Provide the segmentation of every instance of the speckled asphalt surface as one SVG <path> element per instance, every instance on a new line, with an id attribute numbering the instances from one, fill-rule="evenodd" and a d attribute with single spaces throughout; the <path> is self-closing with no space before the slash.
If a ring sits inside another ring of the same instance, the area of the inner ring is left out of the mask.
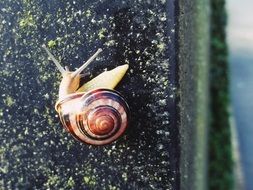
<path id="1" fill-rule="evenodd" d="M 110 0 L 72 0 L 68 1 L 56 0 L 0 0 L 0 134 L 0 189 L 158 189 L 175 189 L 179 185 L 178 158 L 178 130 L 174 116 L 176 92 L 175 81 L 170 76 L 175 73 L 172 66 L 175 62 L 175 53 L 174 40 L 175 32 L 174 1 L 161 0 L 153 1 L 126 0 L 122 1 Z M 99 59 L 86 70 L 92 78 L 105 69 L 111 69 L 119 65 L 128 63 L 130 67 L 129 71 L 117 89 L 126 99 L 129 104 L 132 117 L 130 127 L 122 138 L 110 145 L 99 147 L 85 145 L 76 141 L 63 128 L 60 123 L 54 107 L 57 97 L 60 74 L 41 47 L 45 42 L 54 55 L 73 70 L 78 66 L 101 46 L 104 50 Z"/>
<path id="2" fill-rule="evenodd" d="M 228 29 L 227 31 L 228 35 L 228 39 L 230 50 L 230 57 L 231 79 L 231 92 L 232 104 L 234 112 L 235 119 L 239 140 L 239 144 L 240 154 L 243 172 L 244 175 L 245 189 L 249 190 L 253 189 L 253 142 L 253 20 L 252 22 L 253 14 L 252 10 L 253 4 L 251 0 L 236 1 L 238 0 L 227 0 L 227 7 L 229 19 Z"/>

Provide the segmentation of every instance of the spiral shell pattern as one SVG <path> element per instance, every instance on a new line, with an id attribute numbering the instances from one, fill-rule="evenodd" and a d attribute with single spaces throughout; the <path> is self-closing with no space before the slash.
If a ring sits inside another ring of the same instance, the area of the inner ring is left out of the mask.
<path id="1" fill-rule="evenodd" d="M 83 93 L 78 93 L 67 96 L 64 100 L 61 101 L 56 104 L 56 108 L 59 113 L 61 121 L 67 130 L 78 140 L 89 144 L 98 145 L 102 145 L 107 144 L 119 138 L 123 134 L 126 129 L 128 125 L 129 115 L 129 109 L 127 104 L 124 100 L 122 96 L 116 91 L 107 89 L 98 89 Z"/>

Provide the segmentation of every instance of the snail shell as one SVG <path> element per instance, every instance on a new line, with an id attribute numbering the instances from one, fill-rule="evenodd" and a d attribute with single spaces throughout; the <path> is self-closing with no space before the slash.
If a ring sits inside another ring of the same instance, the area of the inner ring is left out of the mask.
<path id="1" fill-rule="evenodd" d="M 113 90 L 100 88 L 98 89 L 92 90 L 86 93 L 77 93 L 71 94 L 56 103 L 56 109 L 60 116 L 61 121 L 65 128 L 78 140 L 85 143 L 96 145 L 102 145 L 110 143 L 115 140 L 119 138 L 124 132 L 128 126 L 129 114 L 129 108 L 127 104 L 121 95 L 117 91 Z"/>

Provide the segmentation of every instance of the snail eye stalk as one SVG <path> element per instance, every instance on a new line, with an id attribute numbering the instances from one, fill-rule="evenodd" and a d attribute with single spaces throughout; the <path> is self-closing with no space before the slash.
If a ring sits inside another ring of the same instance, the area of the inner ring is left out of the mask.
<path id="1" fill-rule="evenodd" d="M 44 48 L 48 55 L 55 64 L 58 69 L 61 73 L 62 75 L 65 71 L 66 72 L 59 62 L 51 53 L 48 49 L 44 43 L 42 46 L 42 48 Z"/>
<path id="2" fill-rule="evenodd" d="M 103 49 L 99 48 L 94 55 L 89 58 L 84 64 L 71 74 L 73 78 L 74 77 L 78 75 L 92 62 L 98 55 L 98 54 L 102 52 L 102 50 Z"/>

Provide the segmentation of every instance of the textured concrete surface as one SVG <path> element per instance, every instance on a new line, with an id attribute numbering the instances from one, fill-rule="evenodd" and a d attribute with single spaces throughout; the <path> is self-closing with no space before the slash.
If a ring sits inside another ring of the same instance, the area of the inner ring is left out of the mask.
<path id="1" fill-rule="evenodd" d="M 253 6 L 253 2 L 249 0 L 246 0 L 239 2 L 235 0 L 228 0 L 227 3 L 228 16 L 229 20 L 227 31 L 228 35 L 228 39 L 230 51 L 231 83 L 231 95 L 233 111 L 234 112 L 236 128 L 239 140 L 240 157 L 243 171 L 245 187 L 246 190 L 249 190 L 253 189 L 253 183 L 252 179 L 253 173 L 253 153 L 252 149 L 253 141 L 253 125 L 252 116 L 253 104 L 252 100 L 253 94 L 253 54 L 252 56 L 253 48 L 253 28 L 252 17 L 253 15 L 251 7 Z"/>
<path id="2" fill-rule="evenodd" d="M 176 70 L 175 35 L 176 29 L 174 1 L 168 0 L 147 1 L 131 0 L 117 1 L 111 0 L 89 1 L 73 0 L 69 1 L 53 0 L 1 0 L 0 5 L 0 132 L 0 189 L 144 189 L 177 189 L 179 185 L 179 153 L 178 122 L 176 116 L 176 95 L 178 91 L 176 84 Z M 41 47 L 43 43 L 47 44 L 53 53 L 64 65 L 68 65 L 73 70 L 79 66 L 83 61 L 100 47 L 104 49 L 102 56 L 86 71 L 91 78 L 106 69 L 110 69 L 122 64 L 129 63 L 130 69 L 127 75 L 117 89 L 125 96 L 131 109 L 132 117 L 129 129 L 123 137 L 111 145 L 100 147 L 89 146 L 75 141 L 62 127 L 54 109 L 54 104 L 57 99 L 58 87 L 60 80 L 60 75 Z"/>
<path id="3" fill-rule="evenodd" d="M 207 149 L 209 110 L 208 111 L 209 93 L 208 77 L 209 67 L 209 17 L 210 9 L 208 0 L 202 1 L 204 0 L 189 1 L 181 0 L 179 6 L 180 23 L 179 24 L 179 69 L 180 103 L 180 144 L 181 152 L 180 157 L 181 185 L 181 189 L 191 190 L 200 190 L 207 189 Z"/>

